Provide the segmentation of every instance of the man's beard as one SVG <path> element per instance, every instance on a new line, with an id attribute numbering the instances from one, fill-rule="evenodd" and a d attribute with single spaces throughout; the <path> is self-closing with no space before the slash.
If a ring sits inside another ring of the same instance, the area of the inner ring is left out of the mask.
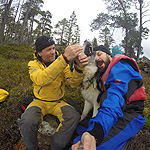
<path id="1" fill-rule="evenodd" d="M 99 71 L 100 76 L 102 76 L 108 67 L 110 63 L 110 58 L 109 60 L 108 56 L 106 62 L 103 63 L 105 63 L 105 67 L 103 68 L 98 68 L 98 73 Z"/>

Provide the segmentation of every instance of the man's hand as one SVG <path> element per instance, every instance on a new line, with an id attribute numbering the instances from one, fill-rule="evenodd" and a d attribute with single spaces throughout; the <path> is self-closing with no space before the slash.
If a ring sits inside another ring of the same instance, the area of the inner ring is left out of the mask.
<path id="1" fill-rule="evenodd" d="M 82 142 L 83 148 L 85 150 L 96 150 L 96 141 L 94 137 L 94 135 L 93 137 L 90 133 L 87 132 L 83 133 L 83 134 L 81 138 L 81 141 L 80 141 L 72 146 L 72 150 L 80 150 L 80 145 Z"/>
<path id="2" fill-rule="evenodd" d="M 88 65 L 88 58 L 82 51 L 75 59 L 76 62 L 78 66 L 83 67 L 87 65 Z"/>
<path id="3" fill-rule="evenodd" d="M 81 53 L 83 52 L 83 48 L 81 46 L 77 45 L 73 45 L 73 43 L 71 43 L 65 50 L 64 54 L 66 58 L 70 61 L 71 61 L 75 58 Z"/>

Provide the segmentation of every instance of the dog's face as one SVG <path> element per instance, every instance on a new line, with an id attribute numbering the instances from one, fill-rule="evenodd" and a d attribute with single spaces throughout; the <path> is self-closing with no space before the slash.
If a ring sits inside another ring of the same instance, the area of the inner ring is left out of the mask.
<path id="1" fill-rule="evenodd" d="M 83 45 L 84 53 L 87 55 L 89 64 L 88 66 L 93 65 L 95 65 L 96 52 L 94 50 L 93 52 L 93 47 L 90 41 L 89 40 L 85 40 Z"/>
<path id="2" fill-rule="evenodd" d="M 93 48 L 91 42 L 87 40 L 85 40 L 83 46 L 84 52 L 87 56 L 87 57 L 91 56 L 93 52 Z"/>
<path id="3" fill-rule="evenodd" d="M 88 59 L 88 64 L 89 65 L 85 66 L 85 75 L 83 81 L 88 81 L 92 78 L 93 78 L 98 68 L 96 65 L 95 59 L 96 57 L 96 52 L 94 51 L 93 50 L 92 44 L 87 40 L 85 40 L 83 45 L 84 53 L 87 55 Z"/>

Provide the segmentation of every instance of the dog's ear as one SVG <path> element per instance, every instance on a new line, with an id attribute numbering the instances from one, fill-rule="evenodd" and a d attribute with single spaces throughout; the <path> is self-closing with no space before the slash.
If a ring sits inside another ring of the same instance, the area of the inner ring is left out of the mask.
<path id="1" fill-rule="evenodd" d="M 84 52 L 87 56 L 91 56 L 93 52 L 93 47 L 90 41 L 89 40 L 85 40 L 83 46 Z"/>

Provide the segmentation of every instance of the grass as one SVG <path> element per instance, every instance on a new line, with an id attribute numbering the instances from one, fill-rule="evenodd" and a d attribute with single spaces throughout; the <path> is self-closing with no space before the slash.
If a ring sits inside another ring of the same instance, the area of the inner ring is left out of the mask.
<path id="1" fill-rule="evenodd" d="M 0 149 L 6 150 L 13 149 L 12 145 L 18 141 L 20 137 L 20 136 L 17 125 L 17 120 L 20 116 L 21 114 L 19 102 L 22 98 L 32 94 L 32 84 L 29 78 L 29 76 L 27 68 L 28 61 L 32 59 L 33 57 L 33 50 L 31 47 L 24 45 L 19 46 L 15 44 L 8 44 L 0 47 L 0 82 L 0 89 L 3 89 L 9 92 L 9 95 L 3 103 L 0 103 L 0 131 Z"/>
<path id="2" fill-rule="evenodd" d="M 149 80 L 150 74 L 147 74 L 142 72 L 142 74 L 145 90 L 146 94 L 146 98 L 147 98 L 145 102 L 145 104 L 144 115 L 146 119 L 146 123 L 145 123 L 144 127 L 149 128 L 150 128 L 150 78 Z"/>

